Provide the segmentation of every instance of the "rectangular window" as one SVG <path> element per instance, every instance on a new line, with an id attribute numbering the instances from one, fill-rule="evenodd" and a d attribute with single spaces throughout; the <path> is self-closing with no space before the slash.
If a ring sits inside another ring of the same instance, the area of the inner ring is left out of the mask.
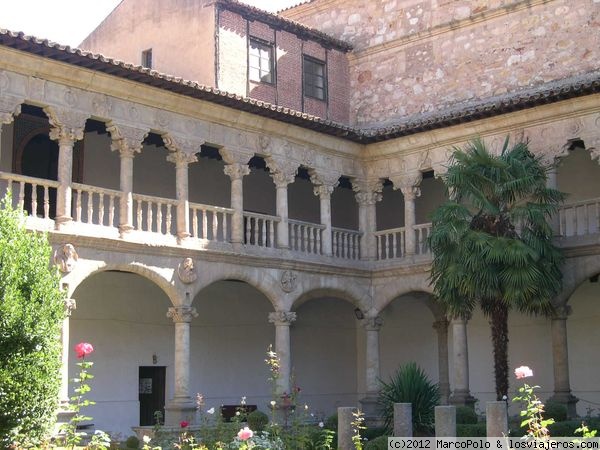
<path id="1" fill-rule="evenodd" d="M 303 56 L 303 77 L 304 95 L 326 101 L 327 97 L 327 74 L 325 62 L 307 56 Z"/>
<path id="2" fill-rule="evenodd" d="M 248 65 L 249 67 L 249 77 L 250 81 L 274 84 L 274 49 L 272 44 L 254 38 L 250 38 L 249 43 Z"/>
<path id="3" fill-rule="evenodd" d="M 141 65 L 144 67 L 152 69 L 152 49 L 148 49 L 144 51 L 142 51 Z"/>

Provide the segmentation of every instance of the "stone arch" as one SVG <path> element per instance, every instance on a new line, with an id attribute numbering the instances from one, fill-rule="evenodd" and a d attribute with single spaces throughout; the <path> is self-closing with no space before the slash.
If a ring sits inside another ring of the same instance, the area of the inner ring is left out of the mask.
<path id="1" fill-rule="evenodd" d="M 280 309 L 280 298 L 284 294 L 278 295 L 276 288 L 276 281 L 269 274 L 261 273 L 251 274 L 243 270 L 235 269 L 233 270 L 226 270 L 217 274 L 204 278 L 190 294 L 192 301 L 196 298 L 201 291 L 213 284 L 220 281 L 235 280 L 244 282 L 257 290 L 267 298 L 275 310 Z"/>
<path id="2" fill-rule="evenodd" d="M 592 255 L 584 257 L 575 258 L 571 261 L 568 261 L 563 270 L 563 287 L 561 292 L 554 298 L 553 303 L 556 308 L 567 304 L 570 298 L 577 288 L 587 279 L 600 273 L 600 255 Z"/>
<path id="3" fill-rule="evenodd" d="M 354 292 L 350 289 L 342 288 L 335 286 L 324 286 L 320 287 L 315 287 L 300 294 L 290 302 L 290 310 L 295 309 L 310 300 L 321 297 L 331 297 L 343 300 L 360 309 L 365 314 L 370 311 L 372 306 L 370 300 L 366 295 L 362 295 L 358 292 Z"/>
<path id="4" fill-rule="evenodd" d="M 420 278 L 407 279 L 403 280 L 402 286 L 395 289 L 393 286 L 375 297 L 381 297 L 383 299 L 377 302 L 375 309 L 379 312 L 383 310 L 395 299 L 411 293 L 421 293 L 426 294 L 432 299 L 434 294 L 433 287 L 429 282 L 427 277 Z"/>
<path id="5" fill-rule="evenodd" d="M 173 284 L 159 273 L 146 265 L 138 263 L 111 263 L 99 262 L 84 267 L 81 261 L 75 270 L 63 278 L 63 281 L 68 287 L 67 291 L 69 298 L 83 282 L 95 274 L 112 270 L 132 273 L 142 276 L 155 284 L 167 295 L 174 307 L 182 304 L 184 300 Z"/>

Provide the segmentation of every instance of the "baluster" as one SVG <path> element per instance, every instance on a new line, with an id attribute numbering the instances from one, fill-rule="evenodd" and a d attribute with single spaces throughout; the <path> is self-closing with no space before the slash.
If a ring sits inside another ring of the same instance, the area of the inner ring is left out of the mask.
<path id="1" fill-rule="evenodd" d="M 207 239 L 208 239 L 207 232 L 208 234 L 208 221 L 207 210 L 204 208 L 201 209 L 202 217 L 202 238 Z M 215 212 L 212 212 L 213 217 L 214 216 Z"/>
<path id="2" fill-rule="evenodd" d="M 594 220 L 595 226 L 595 232 L 600 232 L 600 202 L 596 202 L 595 205 L 595 222 Z"/>
<path id="3" fill-rule="evenodd" d="M 114 227 L 114 209 L 115 211 L 114 203 L 115 197 L 113 194 L 109 194 L 109 209 L 108 226 L 112 227 L 113 225 Z"/>
<path id="4" fill-rule="evenodd" d="M 561 237 L 566 236 L 566 210 L 562 207 L 559 211 L 559 234 Z"/>
<path id="5" fill-rule="evenodd" d="M 196 238 L 198 238 L 198 220 L 197 213 L 198 215 L 198 210 L 194 208 L 191 208 L 192 220 L 192 236 Z"/>
<path id="6" fill-rule="evenodd" d="M 217 211 L 213 211 L 212 233 L 213 240 L 217 241 L 218 235 L 219 215 Z"/>
<path id="7" fill-rule="evenodd" d="M 162 228 L 163 230 L 162 223 L 162 213 L 163 203 L 159 201 L 156 205 L 156 232 L 162 234 Z"/>
<path id="8" fill-rule="evenodd" d="M 50 207 L 49 196 L 49 190 L 48 186 L 44 186 L 44 218 L 48 220 L 50 216 L 49 211 Z"/>
<path id="9" fill-rule="evenodd" d="M 37 217 L 37 184 L 32 184 L 31 206 L 31 214 L 33 217 Z"/>
<path id="10" fill-rule="evenodd" d="M 105 216 L 104 197 L 104 193 L 99 193 L 98 196 L 99 198 L 98 202 L 99 200 L 98 207 L 99 205 L 98 214 L 98 224 L 100 225 L 104 225 Z"/>
<path id="11" fill-rule="evenodd" d="M 403 229 L 400 233 L 400 246 L 401 250 L 400 254 L 403 258 L 405 255 L 405 232 Z"/>
<path id="12" fill-rule="evenodd" d="M 248 216 L 244 222 L 245 230 L 245 243 L 246 243 L 250 244 L 251 236 L 251 217 Z"/>
<path id="13" fill-rule="evenodd" d="M 583 210 L 584 218 L 583 216 L 584 222 L 584 235 L 588 235 L 589 233 L 590 228 L 589 225 L 589 220 L 588 205 L 584 205 L 583 207 L 584 211 Z"/>
<path id="14" fill-rule="evenodd" d="M 338 255 L 342 258 L 345 258 L 346 256 L 346 235 L 344 232 L 340 232 L 340 247 L 341 247 L 340 251 L 340 255 Z"/>
<path id="15" fill-rule="evenodd" d="M 381 255 L 381 247 L 380 249 L 381 243 L 381 235 L 376 235 L 376 251 L 377 255 L 376 256 L 378 260 L 379 260 L 383 259 Z"/>
<path id="16" fill-rule="evenodd" d="M 146 226 L 145 231 L 153 231 L 153 226 L 154 220 L 153 222 L 154 217 L 153 210 L 153 205 L 151 201 L 146 201 Z"/>
<path id="17" fill-rule="evenodd" d="M 259 218 L 255 218 L 253 219 L 254 233 L 253 231 L 254 239 L 254 245 L 259 245 L 259 241 L 260 233 L 259 235 L 260 229 L 260 225 Z"/>
<path id="18" fill-rule="evenodd" d="M 87 195 L 87 223 L 93 223 L 93 192 L 88 190 Z"/>
<path id="19" fill-rule="evenodd" d="M 395 232 L 391 234 L 392 241 L 392 245 L 391 258 L 397 258 L 398 256 L 398 233 Z"/>
<path id="20" fill-rule="evenodd" d="M 172 213 L 173 205 L 167 202 L 166 207 L 166 225 L 165 234 L 173 234 L 171 229 L 172 223 Z"/>
<path id="21" fill-rule="evenodd" d="M 298 246 L 297 235 L 297 226 L 294 224 L 289 224 L 289 231 L 291 238 L 290 242 L 292 243 L 292 248 L 293 250 L 297 250 Z"/>
<path id="22" fill-rule="evenodd" d="M 271 247 L 275 247 L 275 222 L 272 220 L 269 221 L 269 225 L 268 246 Z"/>
<path id="23" fill-rule="evenodd" d="M 578 208 L 576 205 L 573 209 L 574 213 L 574 236 L 578 236 L 579 234 L 579 223 L 578 212 Z"/>
<path id="24" fill-rule="evenodd" d="M 137 229 L 140 230 L 142 229 L 142 201 L 140 200 L 136 200 L 136 205 L 137 225 Z"/>
<path id="25" fill-rule="evenodd" d="M 82 192 L 80 189 L 76 189 L 76 201 L 75 210 L 76 220 L 77 222 L 81 222 L 81 210 Z"/>
<path id="26" fill-rule="evenodd" d="M 222 215 L 221 222 L 221 241 L 226 241 L 227 229 L 227 215 L 225 212 L 221 212 L 221 217 Z M 220 240 L 218 238 L 218 236 L 216 240 Z"/>
<path id="27" fill-rule="evenodd" d="M 267 229 L 268 225 L 271 221 L 272 220 L 262 219 L 262 246 L 267 247 L 268 247 L 267 236 Z"/>
<path id="28" fill-rule="evenodd" d="M 18 208 L 22 210 L 24 209 L 24 204 L 25 184 L 22 180 L 20 183 L 19 195 L 18 200 Z"/>

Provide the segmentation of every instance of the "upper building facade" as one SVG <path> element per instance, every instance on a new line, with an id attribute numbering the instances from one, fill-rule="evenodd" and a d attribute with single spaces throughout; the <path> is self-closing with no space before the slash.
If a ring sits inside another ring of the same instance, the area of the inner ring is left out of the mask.
<path id="1" fill-rule="evenodd" d="M 600 60 L 583 54 L 597 51 L 599 2 L 550 0 L 490 4 L 395 1 L 358 3 L 317 0 L 284 12 L 330 34 L 232 2 L 175 1 L 167 11 L 159 2 L 125 0 L 83 44 L 94 54 L 5 31 L 0 32 L 0 192 L 11 190 L 14 204 L 28 212 L 27 227 L 48 233 L 66 292 L 77 305 L 63 326 L 64 358 L 62 401 L 68 402 L 67 380 L 77 372 L 68 348 L 82 339 L 95 344 L 92 416 L 97 428 L 127 434 L 132 426 L 149 425 L 154 411 L 165 409 L 167 424 L 194 419 L 196 391 L 204 394 L 207 407 L 238 403 L 241 396 L 266 411 L 271 399 L 263 353 L 274 342 L 283 373 L 276 394 L 290 393 L 290 372 L 302 389 L 302 396 L 319 418 L 358 401 L 371 413 L 379 384 L 401 364 L 415 360 L 440 387 L 443 402 L 467 403 L 494 399 L 488 320 L 477 310 L 468 322 L 447 317 L 433 297 L 430 283 L 429 214 L 447 198 L 442 179 L 454 149 L 479 136 L 496 152 L 507 137 L 529 140 L 531 151 L 556 167 L 548 175 L 548 183 L 570 194 L 553 223 L 557 243 L 565 250 L 564 289 L 555 299 L 556 313 L 550 318 L 512 314 L 510 320 L 510 363 L 535 367 L 543 398 L 552 397 L 582 415 L 600 401 L 600 365 L 588 357 L 600 344 L 599 316 L 600 230 Z M 410 79 L 408 63 L 430 54 L 432 48 L 437 59 Z M 510 38 L 496 30 L 544 17 L 542 29 L 522 27 Z M 514 47 L 497 53 L 492 36 L 512 42 Z M 463 57 L 475 43 L 479 49 L 463 72 Z M 383 32 L 406 23 L 417 28 L 395 35 Z M 555 39 L 560 33 L 574 57 L 561 53 Z M 488 53 L 502 55 L 489 60 L 505 70 L 486 72 Z M 333 60 L 340 60 L 340 75 L 334 74 Z M 543 66 L 547 79 L 532 76 Z M 333 91 L 342 103 L 332 108 Z M 211 44 L 197 46 L 199 35 Z M 480 90 L 483 78 L 493 88 Z"/>

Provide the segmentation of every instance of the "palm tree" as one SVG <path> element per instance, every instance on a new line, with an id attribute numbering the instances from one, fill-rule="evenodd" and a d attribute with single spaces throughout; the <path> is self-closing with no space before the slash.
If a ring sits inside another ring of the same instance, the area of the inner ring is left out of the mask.
<path id="1" fill-rule="evenodd" d="M 481 139 L 472 140 L 464 149 L 455 148 L 445 179 L 450 199 L 432 214 L 432 232 L 428 240 L 433 253 L 431 277 L 436 295 L 445 306 L 451 316 L 468 318 L 478 304 L 489 320 L 494 354 L 494 369 L 497 400 L 501 400 L 508 393 L 508 313 L 511 309 L 530 314 L 550 314 L 553 309 L 551 300 L 561 289 L 562 276 L 560 268 L 562 261 L 561 251 L 552 244 L 552 229 L 547 219 L 556 212 L 565 195 L 557 190 L 546 187 L 548 166 L 530 152 L 525 141 L 510 146 L 508 136 L 500 154 L 492 154 Z"/>

